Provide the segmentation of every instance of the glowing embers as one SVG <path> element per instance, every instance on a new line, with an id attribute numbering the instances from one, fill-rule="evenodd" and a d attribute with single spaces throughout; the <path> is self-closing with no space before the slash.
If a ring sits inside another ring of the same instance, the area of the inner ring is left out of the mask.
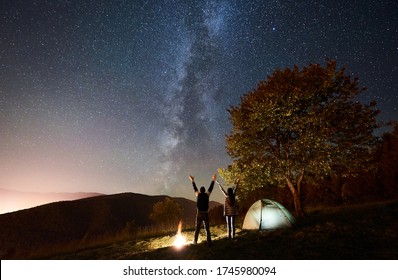
<path id="1" fill-rule="evenodd" d="M 178 230 L 174 241 L 173 246 L 178 249 L 182 248 L 185 244 L 186 246 L 186 237 L 182 235 L 182 221 L 180 221 L 178 226 Z"/>

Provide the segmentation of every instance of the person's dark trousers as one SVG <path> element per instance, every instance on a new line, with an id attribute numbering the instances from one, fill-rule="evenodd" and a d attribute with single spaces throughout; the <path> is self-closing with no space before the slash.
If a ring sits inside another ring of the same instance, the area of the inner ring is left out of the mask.
<path id="1" fill-rule="evenodd" d="M 198 212 L 196 218 L 196 225 L 194 237 L 194 244 L 198 243 L 197 242 L 200 230 L 202 223 L 205 226 L 207 241 L 209 245 L 211 242 L 211 236 L 209 226 L 209 217 L 207 212 Z"/>
<path id="2" fill-rule="evenodd" d="M 234 238 L 235 236 L 235 217 L 233 216 L 226 216 L 226 220 L 228 232 L 228 238 Z"/>

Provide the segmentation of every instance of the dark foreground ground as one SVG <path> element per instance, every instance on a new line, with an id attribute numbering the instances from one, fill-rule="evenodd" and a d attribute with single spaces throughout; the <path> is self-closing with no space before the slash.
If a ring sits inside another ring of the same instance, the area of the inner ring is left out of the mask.
<path id="1" fill-rule="evenodd" d="M 88 250 L 65 255 L 51 256 L 55 259 L 149 259 L 153 260 L 198 259 L 204 260 L 215 259 L 240 259 L 244 260 L 257 259 L 291 260 L 295 259 L 310 260 L 314 259 L 323 260 L 348 260 L 353 259 L 382 260 L 398 260 L 398 201 L 386 202 L 329 209 L 311 212 L 293 229 L 263 232 L 253 231 L 239 231 L 235 240 L 229 240 L 225 238 L 225 225 L 217 226 L 212 228 L 213 245 L 209 248 L 205 242 L 195 245 L 188 245 L 179 250 L 175 249 L 172 245 L 174 236 L 166 236 L 144 240 L 126 242 L 105 247 Z M 188 241 L 192 241 L 192 231 L 185 231 Z M 204 240 L 204 236 L 200 237 Z"/>

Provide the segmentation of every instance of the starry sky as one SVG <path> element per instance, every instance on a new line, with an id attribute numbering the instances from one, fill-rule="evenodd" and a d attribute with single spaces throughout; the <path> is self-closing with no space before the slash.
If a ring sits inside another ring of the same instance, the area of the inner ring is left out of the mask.
<path id="1" fill-rule="evenodd" d="M 225 135 L 231 131 L 227 107 L 239 104 L 240 96 L 254 88 L 276 69 L 317 63 L 324 64 L 326 59 L 335 59 L 339 66 L 346 65 L 348 74 L 359 76 L 361 85 L 369 88 L 360 99 L 364 102 L 376 101 L 381 111 L 380 121 L 398 120 L 398 2 L 394 0 L 369 1 L 289 0 L 119 0 L 31 0 L 2 0 L 0 4 L 0 188 L 22 191 L 61 192 L 98 192 L 108 194 L 124 192 L 134 192 L 154 195 L 161 194 L 194 198 L 188 174 L 194 175 L 198 184 L 208 186 L 212 175 L 220 167 L 226 167 L 231 161 L 225 150 Z M 213 199 L 222 201 L 221 191 L 215 190 Z"/>

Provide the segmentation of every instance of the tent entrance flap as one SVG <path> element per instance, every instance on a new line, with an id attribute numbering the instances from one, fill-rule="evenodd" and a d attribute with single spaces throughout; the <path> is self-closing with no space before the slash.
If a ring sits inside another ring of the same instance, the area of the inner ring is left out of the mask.
<path id="1" fill-rule="evenodd" d="M 293 215 L 281 204 L 273 200 L 267 199 L 261 199 L 252 204 L 246 214 L 243 225 L 243 229 L 250 229 L 265 230 L 278 229 L 290 227 L 295 223 L 295 219 Z"/>

